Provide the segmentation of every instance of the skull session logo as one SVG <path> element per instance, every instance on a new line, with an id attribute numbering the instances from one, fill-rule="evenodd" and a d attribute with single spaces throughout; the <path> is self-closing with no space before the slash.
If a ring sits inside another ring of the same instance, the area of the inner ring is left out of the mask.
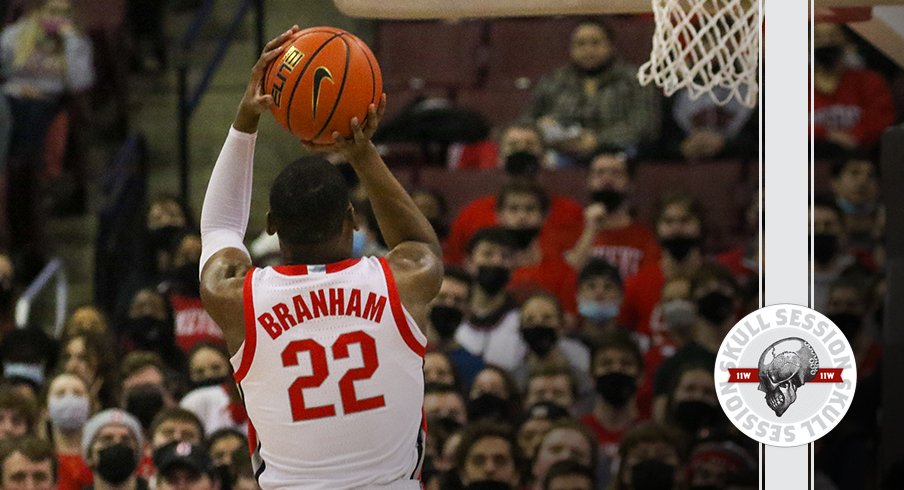
<path id="1" fill-rule="evenodd" d="M 856 367 L 853 351 L 844 335 L 828 318 L 812 309 L 796 305 L 783 304 L 762 308 L 747 316 L 735 325 L 723 341 L 718 354 L 714 373 L 720 402 L 724 411 L 737 428 L 753 439 L 768 445 L 788 447 L 810 443 L 828 433 L 847 412 L 854 394 L 856 383 Z"/>

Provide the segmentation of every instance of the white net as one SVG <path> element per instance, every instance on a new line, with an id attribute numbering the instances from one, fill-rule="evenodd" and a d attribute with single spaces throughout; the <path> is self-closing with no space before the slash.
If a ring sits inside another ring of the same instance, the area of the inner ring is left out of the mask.
<path id="1" fill-rule="evenodd" d="M 761 29 L 761 16 L 756 0 L 652 0 L 655 28 L 650 59 L 639 68 L 638 79 L 643 86 L 653 82 L 662 89 L 667 97 L 682 89 L 686 89 L 693 100 L 707 93 L 717 104 L 724 105 L 735 99 L 749 107 L 754 107 L 758 98 L 758 57 Z"/>

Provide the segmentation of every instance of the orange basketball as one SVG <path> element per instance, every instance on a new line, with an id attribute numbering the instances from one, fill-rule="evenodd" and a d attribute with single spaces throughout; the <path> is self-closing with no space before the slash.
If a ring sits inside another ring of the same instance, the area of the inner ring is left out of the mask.
<path id="1" fill-rule="evenodd" d="M 345 137 L 351 137 L 349 122 L 354 116 L 363 123 L 370 103 L 378 104 L 383 90 L 381 71 L 374 55 L 365 43 L 349 32 L 331 27 L 313 27 L 297 32 L 287 43 L 287 48 L 266 70 L 264 81 L 264 92 L 273 95 L 274 103 L 271 109 L 278 123 L 304 142 L 323 144 L 332 143 L 332 132 L 337 131 Z"/>

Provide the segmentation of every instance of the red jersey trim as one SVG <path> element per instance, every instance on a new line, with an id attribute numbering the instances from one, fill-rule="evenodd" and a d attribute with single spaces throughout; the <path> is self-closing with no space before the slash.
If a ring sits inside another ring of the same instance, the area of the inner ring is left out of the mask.
<path id="1" fill-rule="evenodd" d="M 253 274 L 256 269 L 252 267 L 246 274 L 243 287 L 243 297 L 245 328 L 245 338 L 243 344 L 241 362 L 238 370 L 235 372 L 234 377 L 237 383 L 241 382 L 247 374 L 251 366 L 256 348 L 256 327 L 252 291 L 252 282 Z"/>
<path id="2" fill-rule="evenodd" d="M 273 269 L 280 274 L 293 276 L 310 274 L 309 265 L 301 264 L 294 264 L 292 265 L 282 265 L 274 266 Z M 327 264 L 325 266 L 325 273 L 331 273 L 339 272 L 353 266 L 360 262 L 361 258 L 350 258 L 338 262 Z"/>
<path id="3" fill-rule="evenodd" d="M 345 260 L 334 263 L 328 264 L 327 263 L 325 267 L 326 273 L 332 273 L 339 272 L 343 270 L 347 269 L 355 265 L 360 262 L 361 258 L 351 258 Z"/>
<path id="4" fill-rule="evenodd" d="M 393 274 L 385 257 L 380 257 L 379 261 L 385 276 L 390 304 L 394 319 L 399 332 L 406 345 L 416 354 L 420 357 L 424 357 L 426 350 L 426 345 L 421 345 L 415 337 L 404 313 Z"/>

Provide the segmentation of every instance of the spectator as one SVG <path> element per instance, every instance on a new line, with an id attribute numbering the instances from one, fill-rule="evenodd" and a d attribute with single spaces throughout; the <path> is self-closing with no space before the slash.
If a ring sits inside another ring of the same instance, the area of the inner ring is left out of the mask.
<path id="1" fill-rule="evenodd" d="M 667 341 L 663 336 L 667 328 L 662 323 L 661 312 L 656 310 L 662 286 L 666 280 L 677 275 L 691 276 L 704 262 L 702 247 L 703 237 L 702 211 L 696 200 L 686 194 L 672 193 L 664 196 L 660 202 L 656 214 L 656 233 L 663 252 L 659 261 L 641 269 L 636 275 L 625 282 L 625 295 L 619 314 L 618 323 L 645 337 L 641 346 L 644 350 Z"/>
<path id="2" fill-rule="evenodd" d="M 137 418 L 144 429 L 150 432 L 152 422 L 157 414 L 164 408 L 176 406 L 176 399 L 167 383 L 167 374 L 160 358 L 156 353 L 145 351 L 134 351 L 125 357 L 121 364 L 122 389 L 121 402 L 126 411 Z"/>
<path id="3" fill-rule="evenodd" d="M 592 384 L 589 377 L 590 365 L 590 353 L 586 346 L 576 340 L 564 336 L 565 316 L 556 298 L 548 294 L 539 294 L 530 297 L 522 305 L 520 312 L 520 339 L 509 348 L 508 358 L 487 360 L 503 367 L 510 366 L 510 370 L 519 386 L 526 386 L 529 372 L 544 364 L 556 364 L 569 368 L 577 383 L 578 393 L 583 402 L 592 399 Z"/>
<path id="4" fill-rule="evenodd" d="M 58 490 L 80 490 L 92 483 L 92 472 L 83 459 L 81 445 L 84 426 L 97 404 L 86 381 L 77 375 L 62 372 L 50 380 L 48 385 L 46 405 L 58 467 Z"/>
<path id="5" fill-rule="evenodd" d="M 185 352 L 178 348 L 176 343 L 175 320 L 169 299 L 163 294 L 151 288 L 144 288 L 138 290 L 130 300 L 124 326 L 121 330 L 121 349 L 125 352 L 130 352 L 137 349 L 156 352 L 162 359 L 168 368 L 177 372 L 184 373 L 188 371 L 187 361 L 185 357 Z"/>
<path id="6" fill-rule="evenodd" d="M 439 292 L 430 305 L 426 328 L 429 345 L 435 349 L 446 354 L 454 369 L 455 377 L 459 382 L 463 390 L 468 391 L 475 377 L 484 364 L 480 357 L 472 354 L 455 340 L 456 333 L 463 323 L 464 319 L 469 316 L 470 309 L 469 302 L 474 288 L 472 278 L 465 271 L 452 267 L 445 267 L 443 280 Z"/>
<path id="7" fill-rule="evenodd" d="M 619 449 L 620 463 L 613 490 L 638 490 L 658 488 L 681 488 L 685 479 L 684 465 L 685 444 L 680 433 L 674 429 L 654 422 L 645 422 L 634 427 L 625 436 Z"/>
<path id="8" fill-rule="evenodd" d="M 105 315 L 100 309 L 93 305 L 89 304 L 76 308 L 69 317 L 66 322 L 63 335 L 68 338 L 83 333 L 88 333 L 103 336 L 109 335 L 109 324 Z"/>
<path id="9" fill-rule="evenodd" d="M 84 426 L 82 440 L 82 448 L 85 460 L 93 472 L 93 483 L 92 490 L 148 490 L 147 483 L 135 473 L 139 463 L 140 453 L 144 440 L 140 423 L 128 413 L 118 409 L 108 409 L 93 416 Z"/>
<path id="10" fill-rule="evenodd" d="M 595 475 L 592 468 L 574 461 L 566 459 L 553 464 L 546 473 L 543 483 L 542 490 L 593 490 L 597 488 Z"/>
<path id="11" fill-rule="evenodd" d="M 637 69 L 618 60 L 613 45 L 612 31 L 606 26 L 596 21 L 584 21 L 572 32 L 569 64 L 543 77 L 538 83 L 526 113 L 528 119 L 535 122 L 542 131 L 546 143 L 561 155 L 561 163 L 586 162 L 602 145 L 625 150 L 653 143 L 658 136 L 659 120 L 659 102 L 656 92 L 650 87 L 641 88 L 637 80 Z"/>
<path id="12" fill-rule="evenodd" d="M 116 397 L 118 390 L 118 380 L 114 356 L 115 353 L 112 344 L 106 336 L 95 334 L 83 333 L 64 339 L 60 356 L 60 365 L 65 372 L 76 375 L 85 380 L 90 387 L 90 392 L 95 393 L 102 409 L 119 405 Z"/>
<path id="13" fill-rule="evenodd" d="M 644 363 L 646 375 L 643 384 L 640 389 L 644 400 L 653 397 L 656 378 L 660 365 L 680 350 L 694 342 L 695 328 L 698 322 L 697 308 L 691 297 L 691 281 L 683 276 L 675 276 L 665 282 L 663 286 L 658 307 L 665 325 L 669 343 L 665 343 L 652 347 L 644 353 Z M 661 397 L 655 407 L 654 417 L 660 417 L 664 409 L 665 398 Z"/>
<path id="14" fill-rule="evenodd" d="M 588 346 L 596 346 L 601 339 L 614 331 L 618 328 L 615 322 L 623 297 L 623 284 L 617 269 L 607 262 L 599 259 L 591 259 L 580 272 L 578 279 L 578 308 L 581 318 L 581 323 L 577 334 Z"/>
<path id="15" fill-rule="evenodd" d="M 521 460 L 517 445 L 509 432 L 496 426 L 480 424 L 476 424 L 466 429 L 458 446 L 455 455 L 455 466 L 458 470 L 458 476 L 465 489 L 490 488 L 497 489 L 516 489 L 520 483 L 519 467 Z M 494 482 L 497 486 L 491 486 Z"/>
<path id="16" fill-rule="evenodd" d="M 879 175 L 877 164 L 864 154 L 850 154 L 832 162 L 832 188 L 835 201 L 842 213 L 845 228 L 847 232 L 849 249 L 856 255 L 869 255 L 875 245 L 874 233 L 878 216 Z"/>
<path id="17" fill-rule="evenodd" d="M 500 141 L 500 156 L 503 156 L 506 179 L 503 185 L 514 181 L 538 183 L 538 176 L 543 152 L 539 134 L 534 126 L 511 126 L 503 131 Z M 476 199 L 462 208 L 453 222 L 444 252 L 444 259 L 447 264 L 454 265 L 462 264 L 467 253 L 467 246 L 475 233 L 482 228 L 497 225 L 497 198 L 495 194 Z M 549 198 L 549 210 L 546 222 L 540 233 L 540 239 L 545 249 L 552 253 L 557 249 L 561 251 L 571 246 L 574 238 L 580 233 L 582 210 L 580 204 L 572 198 L 556 195 Z"/>
<path id="18" fill-rule="evenodd" d="M 758 470 L 754 459 L 743 448 L 730 441 L 701 443 L 693 449 L 688 466 L 688 482 L 691 488 L 727 488 L 730 483 Z"/>
<path id="19" fill-rule="evenodd" d="M 226 466 L 231 466 L 234 462 L 233 457 L 236 451 L 248 450 L 248 441 L 244 434 L 232 429 L 221 429 L 211 434 L 208 438 L 208 445 L 211 459 L 215 467 L 220 468 Z"/>
<path id="20" fill-rule="evenodd" d="M 159 490 L 179 490 L 183 489 L 200 490 L 219 490 L 220 478 L 211 461 L 209 454 L 202 446 L 188 442 L 172 442 L 156 450 L 154 454 L 154 461 L 158 471 L 157 483 L 155 488 Z"/>
<path id="21" fill-rule="evenodd" d="M 574 461 L 588 467 L 595 465 L 598 460 L 598 447 L 592 434 L 581 424 L 571 419 L 564 419 L 555 423 L 546 433 L 538 446 L 531 470 L 533 482 L 532 488 L 536 490 L 542 490 L 546 475 L 550 467 L 556 463 L 567 460 Z"/>
<path id="22" fill-rule="evenodd" d="M 467 423 L 467 412 L 464 399 L 460 393 L 452 385 L 431 384 L 425 386 L 424 405 L 424 411 L 428 421 L 428 427 L 432 420 L 436 425 L 453 432 Z"/>
<path id="23" fill-rule="evenodd" d="M 209 434 L 221 429 L 226 428 L 247 432 L 247 413 L 237 387 L 232 378 L 232 369 L 229 363 L 228 355 L 223 348 L 217 345 L 202 342 L 195 345 L 189 356 L 190 380 L 193 389 L 182 398 L 179 405 L 195 414 L 204 424 L 205 433 Z"/>
<path id="24" fill-rule="evenodd" d="M 854 258 L 846 252 L 847 246 L 847 236 L 842 212 L 833 200 L 824 196 L 815 196 L 812 209 L 813 229 L 814 281 L 813 306 L 817 311 L 825 311 L 828 300 L 829 287 L 841 274 L 844 270 L 854 263 Z"/>
<path id="25" fill-rule="evenodd" d="M 504 127 L 500 132 L 500 137 L 498 143 L 488 140 L 467 145 L 455 144 L 449 146 L 449 164 L 451 168 L 472 170 L 481 169 L 506 168 L 507 157 L 513 153 L 526 152 L 536 156 L 542 168 L 554 167 L 555 163 L 552 154 L 546 151 L 538 129 L 534 125 L 525 123 L 516 123 Z M 510 168 L 506 170 L 514 170 Z"/>
<path id="26" fill-rule="evenodd" d="M 515 381 L 509 373 L 497 366 L 491 364 L 485 366 L 478 374 L 468 394 L 468 421 L 475 422 L 481 420 L 495 421 L 507 424 L 516 419 L 520 413 L 520 393 Z"/>
<path id="27" fill-rule="evenodd" d="M 877 144 L 883 130 L 895 121 L 894 107 L 887 83 L 880 74 L 870 70 L 848 67 L 844 61 L 845 50 L 853 49 L 841 24 L 822 23 L 815 26 L 813 31 L 814 61 L 814 80 L 813 123 L 817 158 L 832 157 L 844 152 L 857 149 L 870 151 Z"/>
<path id="28" fill-rule="evenodd" d="M 536 454 L 537 449 L 544 436 L 552 427 L 558 421 L 569 417 L 568 411 L 555 403 L 545 401 L 541 401 L 527 408 L 524 420 L 520 424 L 517 433 L 517 441 L 522 454 L 529 460 L 533 460 Z"/>
<path id="29" fill-rule="evenodd" d="M 576 270 L 583 268 L 591 257 L 605 260 L 617 267 L 623 280 L 636 274 L 641 267 L 656 263 L 660 258 L 660 249 L 655 236 L 647 225 L 635 221 L 629 208 L 637 162 L 623 152 L 603 152 L 597 154 L 590 162 L 586 185 L 592 201 L 584 210 L 583 231 L 572 249 L 566 253 L 567 262 Z"/>
<path id="30" fill-rule="evenodd" d="M 839 327 L 853 349 L 855 356 L 858 380 L 877 373 L 881 358 L 882 348 L 869 328 L 866 316 L 870 302 L 869 278 L 858 277 L 853 273 L 845 273 L 830 286 L 827 304 L 824 312 L 834 324 Z"/>
<path id="31" fill-rule="evenodd" d="M 429 221 L 441 243 L 444 243 L 449 234 L 448 215 L 448 207 L 445 199 L 442 193 L 437 190 L 424 188 L 412 190 L 410 195 L 419 209 Z"/>
<path id="32" fill-rule="evenodd" d="M 204 428 L 200 420 L 191 412 L 179 407 L 171 407 L 162 410 L 156 414 L 150 428 L 152 449 L 157 450 L 166 445 L 173 442 L 188 442 L 195 445 L 204 444 Z"/>
<path id="33" fill-rule="evenodd" d="M 737 245 L 719 254 L 714 258 L 716 262 L 728 268 L 735 276 L 745 300 L 742 308 L 743 312 L 754 311 L 759 305 L 759 285 L 758 278 L 760 266 L 760 236 L 758 227 L 759 219 L 759 196 L 756 192 L 751 198 L 745 211 L 745 224 L 742 231 L 742 241 Z"/>
<path id="34" fill-rule="evenodd" d="M 6 334 L 0 342 L 0 358 L 3 368 L 3 377 L 6 383 L 16 387 L 21 394 L 37 402 L 44 384 L 46 373 L 50 371 L 55 367 L 57 360 L 57 343 L 46 334 L 42 329 L 35 327 L 14 330 Z"/>
<path id="35" fill-rule="evenodd" d="M 427 352 L 424 357 L 424 382 L 450 385 L 458 387 L 449 356 L 441 352 Z"/>
<path id="36" fill-rule="evenodd" d="M 230 381 L 232 369 L 230 365 L 228 355 L 225 350 L 220 347 L 213 344 L 205 343 L 199 343 L 194 346 L 189 354 L 189 367 L 190 381 L 193 388 L 199 388 L 213 386 L 218 386 Z"/>
<path id="37" fill-rule="evenodd" d="M 27 438 L 4 442 L 0 448 L 0 487 L 4 490 L 55 490 L 62 487 L 57 487 L 57 465 L 52 445 L 48 442 L 37 438 L 27 437 Z"/>
<path id="38" fill-rule="evenodd" d="M 504 355 L 518 339 L 518 316 L 517 305 L 505 290 L 510 279 L 513 266 L 513 246 L 510 234 L 501 228 L 488 228 L 479 231 L 471 240 L 466 268 L 474 280 L 474 286 L 470 296 L 469 317 L 457 330 L 455 336 L 456 342 L 472 354 L 485 360 Z"/>
<path id="39" fill-rule="evenodd" d="M 184 234 L 193 227 L 192 213 L 188 206 L 177 196 L 170 194 L 159 194 L 151 198 L 146 216 L 146 226 L 145 231 L 147 248 L 145 252 L 146 262 L 141 274 L 136 278 L 137 282 L 142 283 L 152 282 L 159 279 L 159 275 L 172 268 L 172 252 Z"/>
<path id="40" fill-rule="evenodd" d="M 508 184 L 502 189 L 497 199 L 497 218 L 501 226 L 511 234 L 514 248 L 514 261 L 515 265 L 509 287 L 516 301 L 522 301 L 531 294 L 543 291 L 554 293 L 569 314 L 576 314 L 575 295 L 575 273 L 561 257 L 558 248 L 544 248 L 539 239 L 539 235 L 548 214 L 548 197 L 538 185 L 517 182 Z"/>
<path id="41" fill-rule="evenodd" d="M 35 261 L 41 259 L 44 249 L 39 229 L 41 222 L 35 204 L 39 185 L 38 180 L 43 164 L 44 143 L 51 123 L 59 111 L 64 95 L 76 95 L 90 88 L 94 80 L 91 42 L 74 26 L 71 3 L 67 0 L 45 0 L 41 6 L 11 25 L 5 27 L 0 35 L 0 76 L 4 81 L 2 90 L 9 104 L 13 122 L 8 164 L 8 201 L 10 236 L 13 253 L 21 255 L 27 270 L 40 268 Z"/>
<path id="42" fill-rule="evenodd" d="M 38 409 L 34 401 L 26 397 L 21 396 L 13 389 L 7 386 L 0 386 L 0 441 L 8 440 L 30 435 L 34 435 L 38 416 Z"/>
<path id="43" fill-rule="evenodd" d="M 665 421 L 671 426 L 681 429 L 686 436 L 686 440 L 697 441 L 702 441 L 717 435 L 724 435 L 727 421 L 720 408 L 715 389 L 712 365 L 685 365 L 675 377 L 675 383 L 668 396 Z"/>
<path id="44" fill-rule="evenodd" d="M 560 364 L 542 364 L 534 369 L 529 376 L 524 398 L 524 406 L 529 407 L 541 402 L 550 402 L 570 412 L 575 411 L 574 406 L 578 395 L 576 383 L 572 370 L 568 367 Z"/>

